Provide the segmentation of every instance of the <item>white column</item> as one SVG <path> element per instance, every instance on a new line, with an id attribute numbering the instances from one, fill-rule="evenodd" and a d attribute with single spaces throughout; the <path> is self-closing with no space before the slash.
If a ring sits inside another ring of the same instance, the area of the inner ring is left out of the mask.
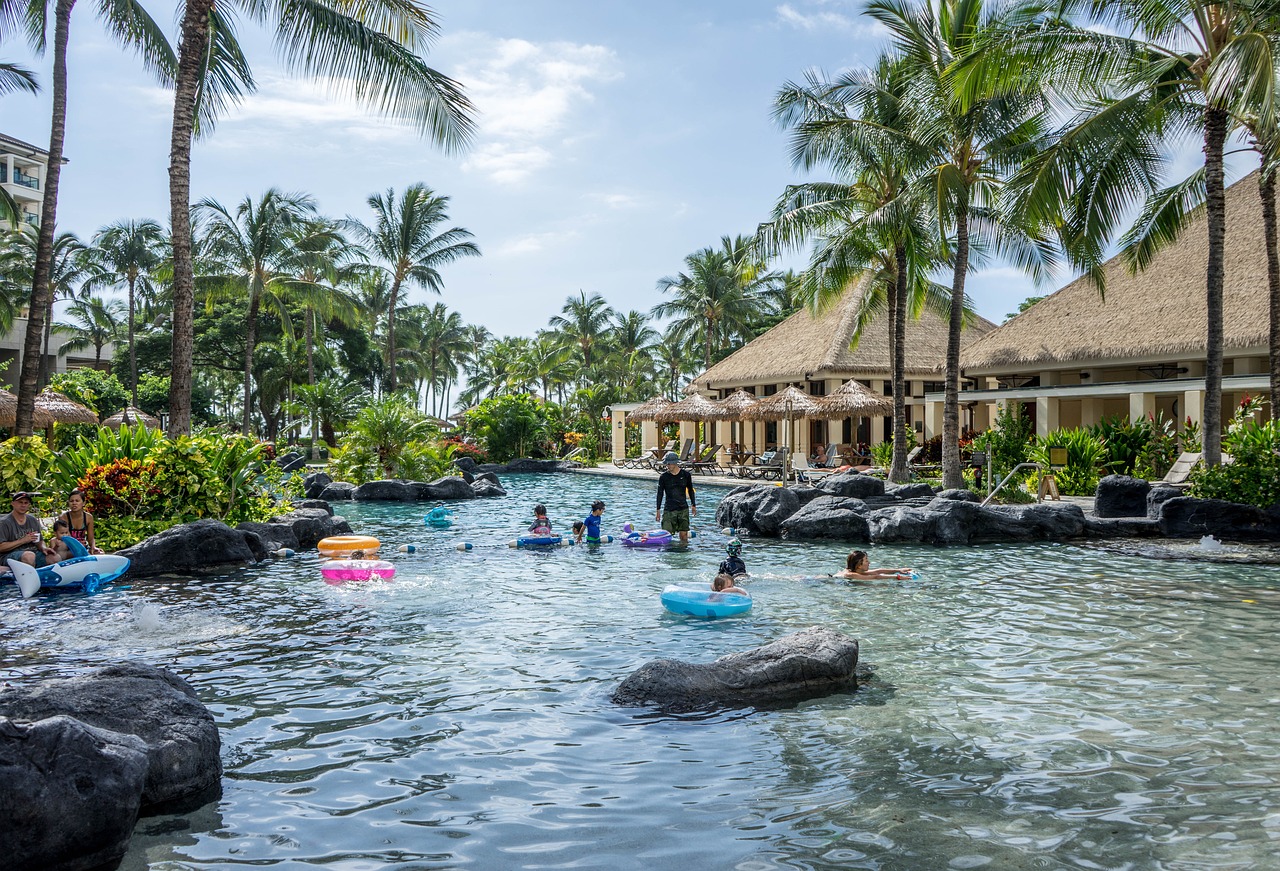
<path id="1" fill-rule="evenodd" d="M 646 420 L 641 422 L 641 448 L 642 452 L 646 451 L 650 448 L 655 447 L 660 447 L 661 443 L 659 440 L 657 424 L 651 420 Z"/>
<path id="2" fill-rule="evenodd" d="M 610 426 L 611 454 L 611 459 L 620 459 L 626 456 L 625 436 L 626 432 L 626 411 L 614 409 L 611 414 Z"/>
<path id="3" fill-rule="evenodd" d="M 1129 394 L 1129 418 L 1131 422 L 1137 422 L 1149 414 L 1153 414 L 1155 410 L 1155 393 L 1139 393 L 1135 392 Z"/>
<path id="4" fill-rule="evenodd" d="M 1198 425 L 1203 424 L 1204 391 L 1198 390 L 1189 390 L 1184 392 L 1184 405 L 1183 420 L 1179 422 L 1179 430 L 1187 419 Z"/>
<path id="5" fill-rule="evenodd" d="M 1060 402 L 1057 397 L 1039 396 L 1036 399 L 1036 433 L 1038 437 L 1046 436 L 1060 428 Z"/>
<path id="6" fill-rule="evenodd" d="M 1102 415 L 1102 402 L 1100 398 L 1094 397 L 1084 397 L 1081 401 L 1081 426 L 1087 426 L 1096 425 L 1101 421 Z"/>

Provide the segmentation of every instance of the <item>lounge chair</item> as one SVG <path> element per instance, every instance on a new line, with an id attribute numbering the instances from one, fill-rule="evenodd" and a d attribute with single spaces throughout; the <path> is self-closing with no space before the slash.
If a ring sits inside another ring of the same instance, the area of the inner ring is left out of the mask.
<path id="1" fill-rule="evenodd" d="M 813 484 L 825 477 L 835 473 L 833 469 L 812 467 L 808 463 L 807 458 L 800 452 L 791 457 L 791 466 L 794 472 L 795 481 Z"/>
<path id="2" fill-rule="evenodd" d="M 1196 466 L 1203 461 L 1203 452 L 1183 452 L 1175 461 L 1159 484 L 1185 489 L 1190 486 L 1189 477 Z M 1221 453 L 1221 461 L 1223 465 L 1230 465 L 1234 463 L 1234 458 L 1229 454 Z"/>
<path id="3" fill-rule="evenodd" d="M 713 474 L 724 470 L 716 460 L 717 455 L 724 448 L 719 443 L 707 447 L 697 459 L 690 461 L 688 465 L 691 471 L 696 474 Z"/>
<path id="4" fill-rule="evenodd" d="M 757 477 L 753 473 L 763 464 L 771 464 L 777 451 L 767 451 L 752 458 L 747 462 L 739 464 L 732 464 L 728 467 L 728 471 L 736 477 L 745 478 Z"/>
<path id="5" fill-rule="evenodd" d="M 788 451 L 785 447 L 774 452 L 768 462 L 760 462 L 753 467 L 750 477 L 760 479 L 782 479 L 784 465 L 788 457 Z"/>
<path id="6" fill-rule="evenodd" d="M 695 446 L 695 441 L 691 437 L 685 440 L 684 446 L 679 455 L 679 462 L 682 464 L 690 462 L 693 457 Z M 661 462 L 661 457 L 658 461 Z"/>
<path id="7" fill-rule="evenodd" d="M 825 453 L 826 459 L 825 468 L 834 469 L 844 464 L 837 451 L 837 443 L 829 443 L 826 447 Z"/>

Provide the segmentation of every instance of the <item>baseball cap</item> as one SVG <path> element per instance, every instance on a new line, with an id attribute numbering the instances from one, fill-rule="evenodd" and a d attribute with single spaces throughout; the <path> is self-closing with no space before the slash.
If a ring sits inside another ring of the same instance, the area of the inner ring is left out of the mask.
<path id="1" fill-rule="evenodd" d="M 17 501 L 18 499 L 25 498 L 31 499 L 43 495 L 38 491 L 15 491 L 11 497 L 11 501 Z"/>
<path id="2" fill-rule="evenodd" d="M 670 451 L 665 454 L 663 461 L 664 465 L 679 464 L 679 456 L 674 451 Z"/>

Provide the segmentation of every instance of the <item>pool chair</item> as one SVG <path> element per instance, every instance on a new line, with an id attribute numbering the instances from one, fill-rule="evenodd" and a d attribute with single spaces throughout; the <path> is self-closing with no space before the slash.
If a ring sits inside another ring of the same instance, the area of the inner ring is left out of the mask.
<path id="1" fill-rule="evenodd" d="M 758 479 L 781 480 L 783 473 L 784 465 L 788 456 L 788 449 L 782 448 L 774 452 L 774 456 L 767 462 L 761 462 L 754 467 L 750 477 Z"/>
<path id="2" fill-rule="evenodd" d="M 714 474 L 724 471 L 715 458 L 724 447 L 719 444 L 709 446 L 697 459 L 691 461 L 687 466 L 693 474 Z"/>
<path id="3" fill-rule="evenodd" d="M 1187 489 L 1190 485 L 1189 478 L 1192 472 L 1203 460 L 1203 452 L 1183 452 L 1175 461 L 1164 477 L 1157 483 L 1181 489 Z M 1221 465 L 1230 465 L 1234 463 L 1234 458 L 1225 452 L 1221 454 Z"/>
<path id="4" fill-rule="evenodd" d="M 772 464 L 776 451 L 767 451 L 761 454 L 747 457 L 743 463 L 731 464 L 728 468 L 729 473 L 740 478 L 749 478 L 758 477 L 753 473 L 763 465 Z"/>
<path id="5" fill-rule="evenodd" d="M 834 473 L 834 469 L 811 467 L 803 453 L 795 453 L 791 459 L 791 467 L 793 471 L 794 477 L 797 482 L 813 484 Z"/>

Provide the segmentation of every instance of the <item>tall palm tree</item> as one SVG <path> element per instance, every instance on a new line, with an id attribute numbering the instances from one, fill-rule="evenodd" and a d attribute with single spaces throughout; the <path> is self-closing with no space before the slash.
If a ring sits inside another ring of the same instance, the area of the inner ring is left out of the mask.
<path id="1" fill-rule="evenodd" d="M 19 376 L 15 434 L 25 436 L 32 433 L 35 395 L 41 384 L 44 358 L 40 355 L 42 335 L 47 347 L 54 292 L 51 282 L 55 255 L 55 230 L 61 167 L 63 162 L 68 95 L 67 78 L 67 55 L 70 37 L 70 23 L 75 0 L 53 0 L 52 112 L 48 156 L 33 272 L 28 321 Z M 135 0 L 114 0 L 99 4 L 98 12 L 111 35 L 141 54 L 144 64 L 164 82 L 171 79 L 175 64 L 173 53 L 163 32 Z M 50 0 L 0 0 L 0 43 L 20 28 L 36 52 L 43 53 L 47 47 Z"/>
<path id="2" fill-rule="evenodd" d="M 71 351 L 93 347 L 95 352 L 95 368 L 101 364 L 102 352 L 105 345 L 118 339 L 122 320 L 125 313 L 125 303 L 117 299 L 109 299 L 97 296 L 89 296 L 72 301 L 65 314 L 71 322 L 55 324 L 52 331 L 70 337 L 59 349 L 59 355 L 64 355 Z"/>
<path id="3" fill-rule="evenodd" d="M 351 218 L 346 222 L 375 259 L 380 261 L 390 280 L 387 322 L 387 366 L 384 389 L 394 393 L 397 379 L 396 366 L 395 312 L 408 285 L 416 285 L 439 295 L 444 284 L 439 268 L 464 257 L 480 255 L 480 249 L 471 240 L 473 233 L 457 226 L 438 232 L 438 227 L 448 220 L 449 197 L 439 195 L 421 182 L 407 188 L 398 200 L 392 187 L 384 194 L 371 194 L 367 201 L 376 215 L 371 226 Z"/>
<path id="4" fill-rule="evenodd" d="M 14 92 L 38 93 L 39 88 L 35 75 L 29 70 L 17 64 L 9 62 L 0 62 L 0 96 Z M 7 223 L 13 228 L 18 228 L 22 219 L 21 210 L 8 192 L 0 187 L 0 221 Z"/>
<path id="5" fill-rule="evenodd" d="M 916 0 L 872 0 L 867 12 L 888 29 L 894 54 L 903 67 L 905 86 L 902 105 L 909 114 L 912 147 L 923 149 L 929 169 L 917 182 L 932 194 L 939 241 L 946 245 L 953 266 L 945 379 L 942 450 L 943 484 L 950 489 L 964 486 L 959 450 L 959 358 L 966 308 L 965 285 L 974 237 L 1029 269 L 1037 279 L 1043 279 L 1052 263 L 1052 249 L 1039 238 L 1047 222 L 1020 225 L 998 207 L 1000 195 L 1013 172 L 1043 143 L 1048 122 L 1048 96 L 1033 67 L 1002 79 L 983 76 L 957 77 L 953 71 L 1012 29 L 1042 22 L 1042 7 L 989 3 L 982 0 L 943 0 L 937 5 Z"/>
<path id="6" fill-rule="evenodd" d="M 243 373 L 243 398 L 242 435 L 250 431 L 253 364 L 260 308 L 265 298 L 278 300 L 287 295 L 288 286 L 298 283 L 297 277 L 281 269 L 288 265 L 293 248 L 295 227 L 315 215 L 315 202 L 310 196 L 299 194 L 286 194 L 272 187 L 255 202 L 246 196 L 232 212 L 213 199 L 200 200 L 193 211 L 206 226 L 203 240 L 208 252 L 210 274 L 204 279 L 215 294 L 233 293 L 246 299 L 246 340 Z"/>
<path id="7" fill-rule="evenodd" d="M 559 315 L 552 316 L 549 320 L 549 326 L 558 332 L 566 342 L 577 346 L 584 375 L 598 362 L 598 346 L 603 342 L 613 310 L 599 293 L 594 293 L 589 297 L 582 290 L 577 297 L 570 296 L 566 300 Z"/>
<path id="8" fill-rule="evenodd" d="M 137 406 L 137 360 L 135 344 L 136 300 L 138 291 L 150 296 L 156 292 L 152 274 L 166 258 L 168 241 L 161 226 L 154 220 L 123 219 L 100 229 L 94 236 L 87 254 L 101 270 L 101 279 L 88 283 L 85 289 L 92 289 L 99 283 L 115 286 L 125 286 L 127 293 L 127 336 L 129 359 L 129 387 L 132 405 Z"/>
<path id="9" fill-rule="evenodd" d="M 359 319 L 359 302 L 342 287 L 357 280 L 366 270 L 361 250 L 347 241 L 342 234 L 338 222 L 325 218 L 316 218 L 296 223 L 290 231 L 290 248 L 283 265 L 283 270 L 296 276 L 295 296 L 302 304 L 308 385 L 316 384 L 315 345 L 317 336 L 326 322 L 335 321 L 341 324 L 354 325 Z"/>

